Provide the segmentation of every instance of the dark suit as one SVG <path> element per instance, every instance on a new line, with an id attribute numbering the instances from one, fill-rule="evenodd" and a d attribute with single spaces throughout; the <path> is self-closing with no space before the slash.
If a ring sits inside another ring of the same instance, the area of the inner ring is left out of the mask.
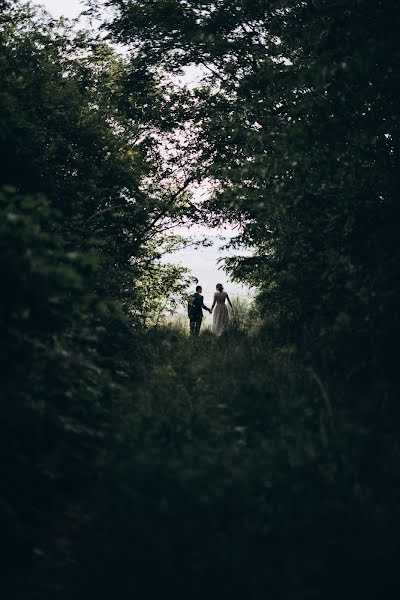
<path id="1" fill-rule="evenodd" d="M 203 309 L 209 310 L 204 304 L 204 298 L 200 293 L 196 292 L 189 297 L 188 306 L 188 316 L 190 320 L 190 331 L 191 335 L 198 336 L 200 330 L 203 317 Z"/>

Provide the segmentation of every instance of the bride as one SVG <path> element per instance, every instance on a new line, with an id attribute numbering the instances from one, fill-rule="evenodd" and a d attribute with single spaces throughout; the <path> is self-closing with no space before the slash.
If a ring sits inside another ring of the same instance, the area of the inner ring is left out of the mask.
<path id="1" fill-rule="evenodd" d="M 213 326 L 212 330 L 215 336 L 221 336 L 227 328 L 229 321 L 229 315 L 227 307 L 225 301 L 227 300 L 232 309 L 232 305 L 230 299 L 227 293 L 225 292 L 222 284 L 218 283 L 216 286 L 216 291 L 214 295 L 214 300 L 211 309 L 213 312 Z M 215 310 L 212 309 L 216 306 Z"/>

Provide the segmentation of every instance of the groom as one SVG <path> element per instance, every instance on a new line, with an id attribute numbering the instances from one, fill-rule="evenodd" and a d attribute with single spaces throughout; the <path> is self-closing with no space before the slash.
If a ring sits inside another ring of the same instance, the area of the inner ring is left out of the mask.
<path id="1" fill-rule="evenodd" d="M 204 297 L 200 294 L 202 294 L 202 289 L 201 285 L 196 287 L 196 292 L 189 297 L 188 306 L 188 315 L 190 322 L 190 334 L 195 336 L 199 335 L 203 317 L 203 309 L 212 312 L 209 308 L 204 305 Z"/>

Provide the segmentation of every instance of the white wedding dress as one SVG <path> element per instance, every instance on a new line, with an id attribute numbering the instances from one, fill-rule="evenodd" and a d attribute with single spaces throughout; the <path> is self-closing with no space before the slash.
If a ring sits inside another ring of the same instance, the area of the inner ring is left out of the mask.
<path id="1" fill-rule="evenodd" d="M 227 328 L 229 323 L 229 316 L 228 309 L 225 303 L 228 296 L 227 292 L 216 292 L 214 295 L 215 307 L 213 311 L 213 325 L 212 330 L 214 335 L 221 336 Z"/>

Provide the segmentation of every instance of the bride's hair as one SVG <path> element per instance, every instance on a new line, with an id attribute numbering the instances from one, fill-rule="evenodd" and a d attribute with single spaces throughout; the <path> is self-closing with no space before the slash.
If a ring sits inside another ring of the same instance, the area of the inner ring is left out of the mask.
<path id="1" fill-rule="evenodd" d="M 222 290 L 224 289 L 222 284 L 220 283 L 219 282 L 216 286 L 216 289 L 220 292 L 224 291 Z"/>

